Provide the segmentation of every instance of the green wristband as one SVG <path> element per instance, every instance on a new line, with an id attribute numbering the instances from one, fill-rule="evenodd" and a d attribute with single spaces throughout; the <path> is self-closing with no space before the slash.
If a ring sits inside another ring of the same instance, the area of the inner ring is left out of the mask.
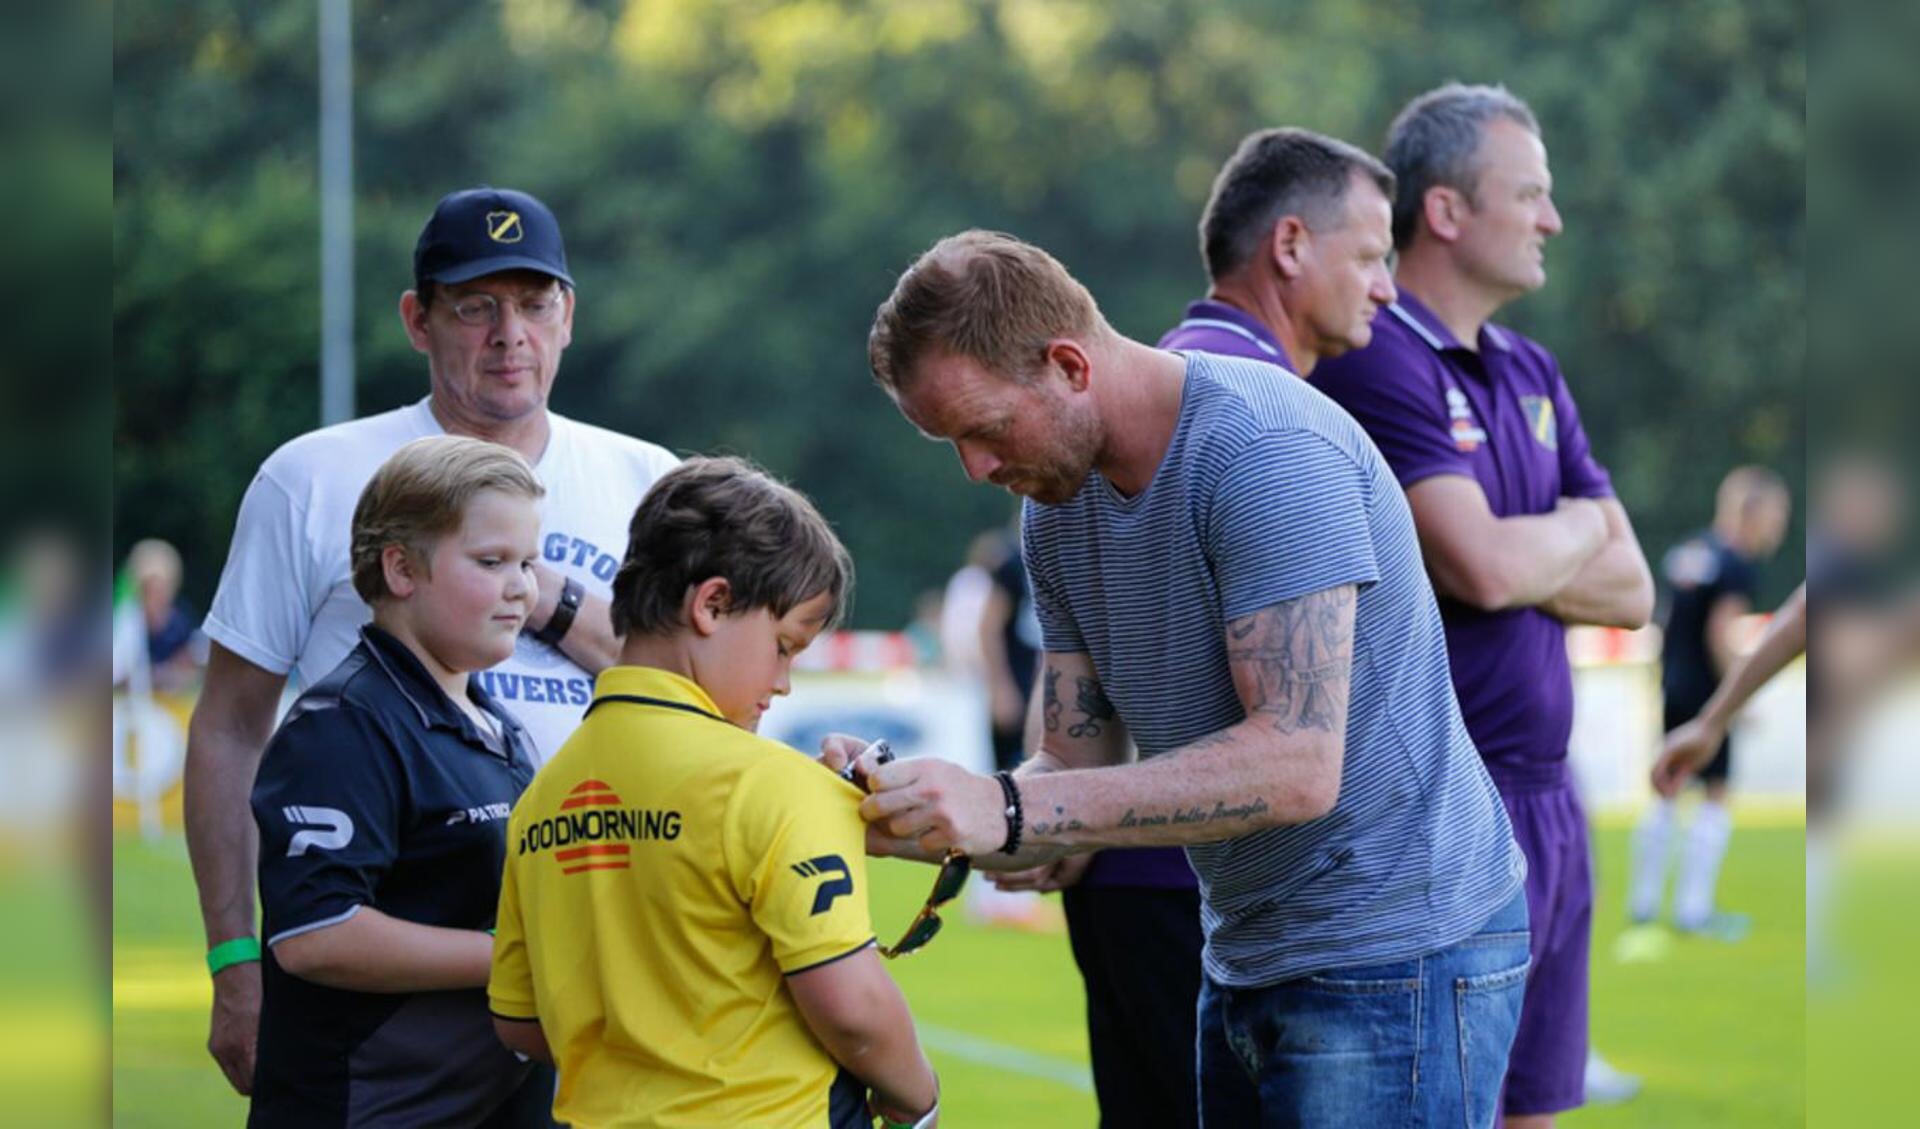
<path id="1" fill-rule="evenodd" d="M 212 947 L 205 956 L 210 975 L 216 975 L 227 967 L 237 964 L 261 961 L 261 948 L 258 940 L 250 935 L 228 940 Z"/>
<path id="2" fill-rule="evenodd" d="M 895 1122 L 884 1113 L 878 1114 L 881 1129 L 916 1129 L 932 1121 L 934 1114 L 939 1110 L 937 1097 L 935 1105 L 925 1113 L 916 1118 L 906 1121 Z"/>

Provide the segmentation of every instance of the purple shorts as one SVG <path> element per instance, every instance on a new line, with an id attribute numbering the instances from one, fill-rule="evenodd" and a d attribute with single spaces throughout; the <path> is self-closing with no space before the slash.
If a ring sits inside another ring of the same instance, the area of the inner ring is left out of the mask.
<path id="1" fill-rule="evenodd" d="M 1531 967 L 1517 1031 L 1510 1056 L 1503 1101 L 1504 1114 L 1516 1116 L 1553 1113 L 1576 1108 L 1584 1103 L 1584 1079 L 1588 1048 L 1589 954 L 1594 898 L 1588 826 L 1573 786 L 1566 783 L 1538 790 L 1501 787 L 1501 796 L 1528 866 L 1525 890 L 1531 921 Z"/>

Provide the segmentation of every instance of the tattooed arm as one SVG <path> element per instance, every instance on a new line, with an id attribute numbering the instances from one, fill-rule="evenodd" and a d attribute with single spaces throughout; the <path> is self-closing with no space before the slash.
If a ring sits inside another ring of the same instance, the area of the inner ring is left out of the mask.
<path id="1" fill-rule="evenodd" d="M 1075 754 L 1085 741 L 1108 732 L 1100 707 L 1104 694 L 1077 711 L 1065 691 L 1066 668 L 1042 700 L 1042 749 L 1020 774 L 1025 826 L 1018 855 L 1000 854 L 1008 830 L 997 782 L 926 758 L 894 762 L 875 773 L 875 793 L 863 803 L 863 814 L 898 839 L 930 852 L 957 845 L 987 869 L 1023 869 L 1078 851 L 1121 846 L 1179 845 L 1228 839 L 1278 825 L 1306 822 L 1331 812 L 1339 794 L 1351 673 L 1356 589 L 1348 584 L 1277 604 L 1227 624 L 1228 661 L 1246 716 L 1242 721 L 1149 761 L 1125 765 Z M 1049 673 L 1063 656 L 1048 655 Z M 1057 716 L 1046 711 L 1049 703 L 1060 704 Z"/>
<path id="2" fill-rule="evenodd" d="M 1075 768 L 1090 768 L 1121 764 L 1128 759 L 1129 743 L 1124 725 L 1106 694 L 1089 655 L 1046 653 L 1041 656 L 1042 673 L 1037 693 L 1033 694 L 1024 740 L 1030 756 L 1017 772 L 1022 776 Z"/>
<path id="3" fill-rule="evenodd" d="M 1023 781 L 1031 777 L 1071 767 L 1092 767 L 1123 763 L 1131 758 L 1131 743 L 1088 658 L 1083 654 L 1042 655 L 1043 680 L 1032 697 L 1025 737 L 1025 747 L 1033 752 L 1014 774 Z M 1097 851 L 1063 855 L 1036 867 L 988 872 L 986 878 L 1003 891 L 1057 892 L 1079 882 Z M 1070 718 L 1067 695 L 1061 687 L 1069 688 L 1074 708 Z"/>

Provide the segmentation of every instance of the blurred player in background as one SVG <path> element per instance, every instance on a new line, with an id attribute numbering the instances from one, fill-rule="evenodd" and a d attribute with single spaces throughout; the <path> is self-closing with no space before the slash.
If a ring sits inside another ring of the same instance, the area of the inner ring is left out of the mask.
<path id="1" fill-rule="evenodd" d="M 1672 593 L 1661 655 L 1665 730 L 1672 733 L 1699 714 L 1738 655 L 1738 624 L 1752 609 L 1760 565 L 1778 549 L 1785 532 L 1792 502 L 1784 483 L 1771 470 L 1750 466 L 1731 470 L 1718 487 L 1713 524 L 1667 552 L 1661 571 Z M 1697 769 L 1705 794 L 1683 841 L 1672 920 L 1679 929 L 1736 941 L 1748 931 L 1746 916 L 1715 911 L 1715 886 L 1732 832 L 1732 818 L 1726 806 L 1731 752 L 1724 734 L 1713 758 Z M 1662 793 L 1647 806 L 1635 834 L 1629 912 L 1635 923 L 1653 922 L 1660 910 L 1676 824 L 1675 803 Z"/>

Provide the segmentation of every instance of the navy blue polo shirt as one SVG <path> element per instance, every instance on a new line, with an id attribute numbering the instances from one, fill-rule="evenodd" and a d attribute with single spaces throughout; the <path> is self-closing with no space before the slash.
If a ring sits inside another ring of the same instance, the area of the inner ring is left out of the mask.
<path id="1" fill-rule="evenodd" d="M 1614 496 L 1609 475 L 1595 458 L 1560 368 L 1546 348 L 1509 329 L 1486 323 L 1473 349 L 1465 347 L 1430 310 L 1403 289 L 1397 301 L 1375 314 L 1371 345 L 1319 363 L 1310 381 L 1358 420 L 1406 489 L 1435 475 L 1458 475 L 1479 483 L 1496 518 L 1551 513 L 1563 497 L 1604 498 Z M 1563 784 L 1575 703 L 1563 623 L 1537 606 L 1486 612 L 1443 596 L 1440 601 L 1455 688 L 1469 731 L 1496 782 L 1506 791 Z"/>
<path id="2" fill-rule="evenodd" d="M 1710 529 L 1701 531 L 1670 550 L 1662 562 L 1662 574 L 1671 591 L 1671 602 L 1663 636 L 1662 667 L 1664 695 L 1668 714 L 1690 718 L 1702 708 L 1717 686 L 1721 673 L 1714 664 L 1707 628 L 1714 608 L 1723 598 L 1736 597 L 1752 607 L 1758 580 L 1756 564 L 1739 554 Z"/>
<path id="3" fill-rule="evenodd" d="M 413 923 L 472 930 L 490 929 L 496 916 L 510 810 L 535 773 L 525 730 L 473 680 L 470 699 L 498 723 L 496 733 L 483 732 L 445 693 L 406 646 L 378 627 L 367 625 L 346 660 L 297 699 L 266 749 L 250 801 L 260 834 L 258 874 L 264 921 L 263 1002 L 250 1126 L 548 1124 L 546 1095 L 527 1101 L 531 1069 L 496 1040 L 483 988 L 417 993 L 366 993 L 330 988 L 289 974 L 276 961 L 272 947 L 290 937 L 340 923 L 367 907 Z"/>

